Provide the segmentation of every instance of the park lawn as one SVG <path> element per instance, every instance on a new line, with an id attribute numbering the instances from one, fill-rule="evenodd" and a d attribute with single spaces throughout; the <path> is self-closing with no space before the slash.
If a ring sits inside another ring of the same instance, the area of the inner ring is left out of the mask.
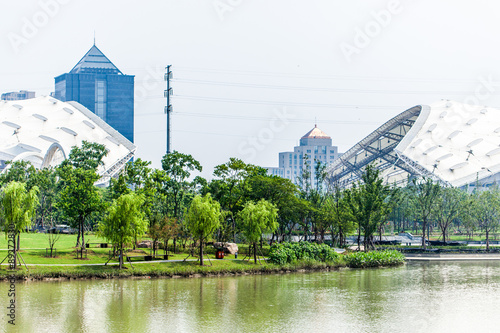
<path id="1" fill-rule="evenodd" d="M 79 265 L 105 263 L 109 259 L 110 249 L 92 248 L 88 249 L 87 258 L 77 260 L 74 248 L 66 249 L 57 250 L 57 257 L 53 258 L 46 257 L 46 250 L 32 249 L 27 249 L 19 251 L 26 264 L 49 264 L 53 265 L 64 264 L 74 264 Z M 150 255 L 150 249 L 137 249 L 137 250 L 126 252 L 131 255 Z M 175 254 L 169 253 L 169 260 L 181 260 L 187 257 L 187 254 L 183 253 L 179 253 Z M 3 249 L 0 253 L 1 260 L 9 253 Z M 159 255 L 163 255 L 165 251 L 161 250 L 157 252 Z M 209 255 L 211 259 L 215 259 L 214 255 Z M 117 259 L 113 259 L 109 262 L 117 262 Z M 140 261 L 141 260 L 133 259 L 134 260 Z"/>
<path id="2" fill-rule="evenodd" d="M 49 247 L 48 239 L 49 235 L 44 233 L 20 233 L 20 245 L 21 249 L 44 249 Z M 56 242 L 55 247 L 62 250 L 71 248 L 75 247 L 77 238 L 76 234 L 71 235 L 65 234 L 61 234 L 59 240 Z M 91 243 L 96 242 L 103 243 L 107 243 L 104 239 L 95 235 L 85 235 L 85 241 Z M 3 231 L 0 235 L 0 249 L 7 249 L 7 240 Z"/>

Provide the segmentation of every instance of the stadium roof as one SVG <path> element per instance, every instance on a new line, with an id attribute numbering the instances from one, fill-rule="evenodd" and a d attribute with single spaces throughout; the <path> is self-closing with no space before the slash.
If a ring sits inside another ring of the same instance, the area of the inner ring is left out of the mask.
<path id="1" fill-rule="evenodd" d="M 95 142 L 105 145 L 108 153 L 103 160 L 104 165 L 99 167 L 98 172 L 101 176 L 99 183 L 107 183 L 109 179 L 117 174 L 134 155 L 137 147 L 93 113 L 77 102 L 63 102 L 50 97 L 41 97 L 20 101 L 0 101 L 0 160 L 4 166 L 6 161 L 24 160 L 29 161 L 36 167 L 40 168 L 57 165 L 68 156 L 73 146 L 80 146 L 83 141 Z"/>
<path id="2" fill-rule="evenodd" d="M 445 184 L 458 187 L 473 185 L 477 181 L 482 184 L 491 183 L 500 179 L 500 110 L 483 106 L 477 106 L 451 101 L 441 101 L 428 106 L 419 105 L 405 111 L 388 121 L 355 145 L 327 168 L 329 182 L 346 188 L 359 179 L 363 168 L 368 164 L 373 163 L 381 170 L 382 175 L 387 183 L 405 183 L 409 177 L 425 176 Z"/>

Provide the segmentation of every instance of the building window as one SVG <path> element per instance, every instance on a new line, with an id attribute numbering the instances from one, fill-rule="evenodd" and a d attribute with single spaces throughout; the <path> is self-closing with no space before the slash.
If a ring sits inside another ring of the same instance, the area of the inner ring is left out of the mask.
<path id="1" fill-rule="evenodd" d="M 102 119 L 106 121 L 106 82 L 103 80 L 97 80 L 96 82 L 95 93 L 95 114 L 101 118 Z"/>

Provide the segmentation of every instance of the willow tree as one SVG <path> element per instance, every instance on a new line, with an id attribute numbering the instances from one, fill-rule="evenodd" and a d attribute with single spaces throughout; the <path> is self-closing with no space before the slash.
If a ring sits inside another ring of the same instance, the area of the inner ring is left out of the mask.
<path id="1" fill-rule="evenodd" d="M 34 186 L 30 191 L 27 191 L 25 183 L 22 183 L 13 181 L 8 184 L 3 191 L 2 202 L 2 207 L 3 219 L 6 227 L 4 228 L 6 236 L 12 238 L 14 249 L 14 257 L 13 268 L 17 270 L 17 251 L 20 239 L 18 236 L 23 230 L 30 226 L 37 207 L 39 203 L 38 198 L 38 187 Z"/>
<path id="2" fill-rule="evenodd" d="M 104 220 L 99 223 L 99 234 L 101 235 L 118 248 L 120 254 L 119 257 L 119 267 L 122 268 L 123 264 L 123 251 L 125 246 L 133 242 L 136 235 L 140 235 L 145 233 L 147 229 L 148 223 L 142 211 L 142 207 L 144 200 L 142 196 L 134 193 L 129 193 L 121 196 L 112 203 L 107 212 L 108 213 Z"/>
<path id="3" fill-rule="evenodd" d="M 278 211 L 277 207 L 266 200 L 262 199 L 255 204 L 251 201 L 246 203 L 242 211 L 240 211 L 238 215 L 241 221 L 242 230 L 246 240 L 253 245 L 254 255 L 254 263 L 257 264 L 257 243 L 261 238 L 263 233 L 272 233 L 277 229 L 279 225 L 277 221 Z"/>
<path id="4" fill-rule="evenodd" d="M 220 204 L 212 198 L 210 194 L 203 196 L 198 195 L 194 197 L 187 213 L 186 218 L 187 227 L 192 234 L 194 239 L 199 241 L 199 245 L 200 265 L 203 265 L 203 250 L 204 242 L 209 237 L 213 235 L 217 228 L 219 228 L 222 216 Z"/>

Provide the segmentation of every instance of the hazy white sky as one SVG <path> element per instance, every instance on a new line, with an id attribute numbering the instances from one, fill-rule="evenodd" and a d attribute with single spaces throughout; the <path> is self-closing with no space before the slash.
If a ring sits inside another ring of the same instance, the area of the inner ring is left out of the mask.
<path id="1" fill-rule="evenodd" d="M 165 152 L 166 124 L 163 73 L 166 65 L 171 64 L 174 74 L 172 149 L 191 154 L 204 165 L 203 176 L 210 177 L 214 166 L 234 157 L 263 166 L 278 166 L 278 152 L 292 150 L 302 135 L 311 129 L 316 121 L 321 129 L 330 135 L 342 153 L 391 117 L 417 104 L 429 104 L 436 100 L 447 99 L 500 107 L 498 80 L 500 76 L 498 32 L 500 28 L 500 3 L 492 1 L 410 0 L 371 1 L 303 0 L 152 0 L 148 1 L 114 0 L 26 0 L 22 1 L 3 1 L 0 16 L 0 91 L 35 90 L 39 96 L 54 91 L 54 77 L 70 70 L 92 45 L 95 30 L 97 46 L 125 73 L 136 76 L 135 137 L 139 157 L 153 162 L 156 168 Z"/>

